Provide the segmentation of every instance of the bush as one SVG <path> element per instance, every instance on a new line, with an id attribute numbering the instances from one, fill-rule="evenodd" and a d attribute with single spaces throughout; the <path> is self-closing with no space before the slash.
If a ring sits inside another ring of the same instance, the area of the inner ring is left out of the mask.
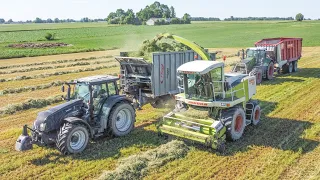
<path id="1" fill-rule="evenodd" d="M 54 40 L 55 36 L 55 34 L 47 33 L 45 36 L 45 37 L 48 41 L 53 40 Z"/>
<path id="2" fill-rule="evenodd" d="M 304 15 L 300 13 L 296 15 L 296 21 L 303 21 L 304 19 Z"/>

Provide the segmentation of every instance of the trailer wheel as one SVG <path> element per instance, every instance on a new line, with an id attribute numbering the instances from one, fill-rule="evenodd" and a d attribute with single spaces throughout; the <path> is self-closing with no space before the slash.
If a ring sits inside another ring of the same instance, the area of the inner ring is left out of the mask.
<path id="1" fill-rule="evenodd" d="M 251 76 L 255 76 L 256 78 L 256 84 L 261 84 L 262 80 L 262 70 L 259 68 L 254 68 L 250 73 L 249 75 Z"/>
<path id="2" fill-rule="evenodd" d="M 235 141 L 241 138 L 245 128 L 246 124 L 245 112 L 244 111 L 242 108 L 234 108 L 223 112 L 222 117 L 222 118 L 227 129 L 226 136 L 227 140 L 231 141 Z"/>
<path id="3" fill-rule="evenodd" d="M 135 111 L 134 109 L 129 103 L 125 102 L 120 102 L 113 107 L 109 117 L 109 125 L 111 132 L 112 135 L 117 136 L 122 136 L 126 135 L 131 132 L 134 126 L 135 118 Z"/>
<path id="4" fill-rule="evenodd" d="M 258 125 L 260 121 L 261 111 L 261 109 L 259 105 L 257 104 L 255 104 L 255 105 L 252 116 L 252 124 L 254 125 Z"/>
<path id="5" fill-rule="evenodd" d="M 293 71 L 293 64 L 294 63 L 290 62 L 288 68 L 288 73 L 292 73 Z"/>
<path id="6" fill-rule="evenodd" d="M 289 66 L 286 64 L 282 66 L 282 73 L 284 74 L 289 72 Z"/>
<path id="7" fill-rule="evenodd" d="M 89 135 L 88 131 L 86 127 L 80 124 L 64 123 L 61 127 L 57 137 L 56 145 L 60 152 L 65 155 L 70 154 L 81 153 L 86 147 L 88 143 L 89 139 Z"/>
<path id="8" fill-rule="evenodd" d="M 270 62 L 268 66 L 267 73 L 266 77 L 267 77 L 268 80 L 272 80 L 273 79 L 274 71 L 274 66 L 273 62 Z"/>
<path id="9" fill-rule="evenodd" d="M 298 61 L 294 61 L 292 62 L 293 64 L 293 72 L 298 72 Z"/>

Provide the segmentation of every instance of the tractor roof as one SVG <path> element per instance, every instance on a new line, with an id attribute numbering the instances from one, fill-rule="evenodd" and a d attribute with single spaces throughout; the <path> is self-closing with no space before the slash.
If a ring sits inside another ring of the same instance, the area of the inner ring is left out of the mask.
<path id="1" fill-rule="evenodd" d="M 268 49 L 265 47 L 250 47 L 252 48 L 247 48 L 254 51 L 259 51 L 257 50 L 264 51 Z"/>
<path id="2" fill-rule="evenodd" d="M 90 84 L 99 84 L 105 82 L 111 82 L 119 80 L 119 78 L 114 76 L 106 75 L 98 75 L 94 76 L 91 76 L 78 79 L 75 81 L 78 83 L 82 82 Z"/>
<path id="3" fill-rule="evenodd" d="M 197 74 L 205 74 L 212 70 L 213 69 L 221 67 L 224 67 L 224 63 L 222 62 L 214 61 L 196 60 L 197 61 L 192 61 L 184 64 L 180 66 L 177 70 L 179 72 L 185 73 L 189 73 L 191 72 Z"/>

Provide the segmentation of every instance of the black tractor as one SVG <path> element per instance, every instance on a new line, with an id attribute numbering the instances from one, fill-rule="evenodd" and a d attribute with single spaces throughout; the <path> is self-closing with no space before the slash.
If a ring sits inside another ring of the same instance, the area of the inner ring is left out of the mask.
<path id="1" fill-rule="evenodd" d="M 18 139 L 16 143 L 16 150 L 21 151 L 27 150 L 32 148 L 32 144 L 36 144 L 40 146 L 56 146 L 62 154 L 72 154 L 82 152 L 86 147 L 89 140 L 103 136 L 124 136 L 131 132 L 134 127 L 135 117 L 135 110 L 132 105 L 132 101 L 128 99 L 123 95 L 119 95 L 119 90 L 117 85 L 118 77 L 105 75 L 103 76 L 94 76 L 79 79 L 73 82 L 67 83 L 62 87 L 62 92 L 67 86 L 67 94 L 64 98 L 66 102 L 50 109 L 39 113 L 31 128 L 26 125 L 23 128 L 22 134 Z M 31 132 L 31 136 L 28 135 L 28 128 Z"/>

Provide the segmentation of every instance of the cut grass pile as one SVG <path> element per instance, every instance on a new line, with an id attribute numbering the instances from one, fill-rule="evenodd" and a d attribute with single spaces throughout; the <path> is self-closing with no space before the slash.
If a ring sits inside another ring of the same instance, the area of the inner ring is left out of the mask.
<path id="1" fill-rule="evenodd" d="M 187 108 L 189 109 L 178 113 L 183 115 L 184 115 L 184 116 L 193 118 L 198 119 L 211 119 L 209 113 L 208 109 L 201 108 L 197 109 L 190 107 L 191 108 Z"/>
<path id="2" fill-rule="evenodd" d="M 54 87 L 63 85 L 66 82 L 64 81 L 56 81 L 49 83 L 40 85 L 32 86 L 28 86 L 17 88 L 10 88 L 0 91 L 0 95 L 13 94 L 25 92 L 39 90 L 43 89 L 47 89 L 51 87 Z"/>
<path id="3" fill-rule="evenodd" d="M 186 156 L 189 150 L 188 146 L 184 142 L 175 140 L 165 144 L 164 144 L 155 149 L 149 150 L 140 154 L 130 156 L 126 158 L 119 160 L 117 170 L 104 172 L 99 179 L 102 180 L 107 180 L 140 179 L 147 175 L 151 171 L 156 169 L 172 161 L 182 158 Z"/>

